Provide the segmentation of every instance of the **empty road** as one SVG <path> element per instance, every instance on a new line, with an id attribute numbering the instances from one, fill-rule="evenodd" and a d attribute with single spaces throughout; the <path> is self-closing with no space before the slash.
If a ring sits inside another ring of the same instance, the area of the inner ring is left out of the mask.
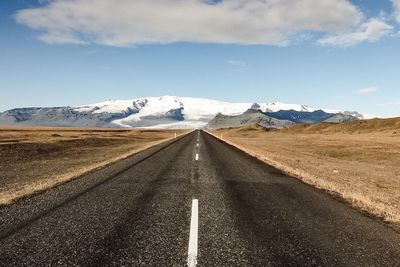
<path id="1" fill-rule="evenodd" d="M 188 266 L 295 266 L 400 266 L 400 233 L 383 223 L 368 217 L 321 191 L 304 184 L 249 156 L 202 131 L 195 131 L 187 135 L 150 149 L 98 171 L 44 192 L 22 200 L 10 206 L 0 207 L 0 266 Z"/>

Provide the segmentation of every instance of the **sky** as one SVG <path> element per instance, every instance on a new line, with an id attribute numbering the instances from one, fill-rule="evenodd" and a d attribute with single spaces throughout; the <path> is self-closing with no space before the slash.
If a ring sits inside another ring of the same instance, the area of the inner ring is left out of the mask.
<path id="1" fill-rule="evenodd" d="M 115 99 L 130 99 L 148 96 L 172 95 L 209 98 L 233 102 L 279 102 L 303 104 L 313 107 L 349 110 L 380 116 L 400 116 L 400 0 L 167 0 L 0 0 L 0 111 L 18 107 L 49 106 L 75 106 Z"/>

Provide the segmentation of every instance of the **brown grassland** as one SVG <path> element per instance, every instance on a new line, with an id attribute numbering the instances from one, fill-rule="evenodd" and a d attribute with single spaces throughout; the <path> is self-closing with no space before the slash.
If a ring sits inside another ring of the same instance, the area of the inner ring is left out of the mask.
<path id="1" fill-rule="evenodd" d="M 292 176 L 296 177 L 309 184 L 325 190 L 346 201 L 355 207 L 394 224 L 400 225 L 400 118 L 394 119 L 378 119 L 339 124 L 324 123 L 315 125 L 299 125 L 281 130 L 268 130 L 257 125 L 233 129 L 223 129 L 210 132 L 218 137 L 222 136 L 223 140 L 235 146 Z"/>
<path id="2" fill-rule="evenodd" d="M 0 205 L 10 203 L 19 198 L 54 186 L 77 177 L 89 171 L 106 165 L 114 161 L 125 158 L 133 154 L 174 137 L 176 131 L 178 135 L 185 131 L 155 130 L 97 129 L 57 128 L 22 128 L 0 127 Z"/>

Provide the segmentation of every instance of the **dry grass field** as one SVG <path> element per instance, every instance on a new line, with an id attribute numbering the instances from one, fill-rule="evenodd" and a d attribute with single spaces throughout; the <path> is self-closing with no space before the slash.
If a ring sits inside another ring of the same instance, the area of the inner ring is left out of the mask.
<path id="1" fill-rule="evenodd" d="M 154 130 L 99 129 L 44 128 L 20 128 L 0 127 L 0 204 L 7 204 L 18 198 L 56 185 L 74 178 L 87 172 L 123 158 L 154 145 L 173 138 L 175 133 L 180 134 L 184 131 Z"/>
<path id="2" fill-rule="evenodd" d="M 255 126 L 233 129 L 225 129 L 214 131 L 212 133 L 230 143 L 291 175 L 319 188 L 324 189 L 352 204 L 352 205 L 389 222 L 400 224 L 400 117 L 399 119 L 371 120 L 340 124 L 298 125 L 282 130 L 267 130 L 259 126 Z"/>

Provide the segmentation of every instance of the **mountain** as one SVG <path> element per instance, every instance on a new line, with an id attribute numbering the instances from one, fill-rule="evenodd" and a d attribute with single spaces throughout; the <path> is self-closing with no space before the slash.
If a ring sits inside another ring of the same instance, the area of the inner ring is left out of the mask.
<path id="1" fill-rule="evenodd" d="M 335 114 L 331 117 L 325 120 L 324 121 L 324 122 L 337 123 L 350 122 L 360 120 L 359 118 L 352 115 L 341 113 L 337 113 L 339 114 Z"/>
<path id="2" fill-rule="evenodd" d="M 261 123 L 266 123 L 270 119 L 270 124 L 274 124 L 279 127 L 288 122 L 279 122 L 271 119 L 286 120 L 286 118 L 268 115 L 284 110 L 290 110 L 298 112 L 313 112 L 318 110 L 304 105 L 288 104 L 278 102 L 261 104 L 241 103 L 232 103 L 200 98 L 179 97 L 173 96 L 163 96 L 161 97 L 148 97 L 129 100 L 111 100 L 99 103 L 86 105 L 75 107 L 53 107 L 19 108 L 6 111 L 0 114 L 0 125 L 56 126 L 75 127 L 129 127 L 166 128 L 198 128 L 206 126 L 218 113 L 224 114 L 226 116 L 243 116 L 242 120 L 255 121 L 260 120 Z M 253 110 L 259 110 L 265 114 L 242 115 L 250 108 Z M 356 115 L 362 117 L 360 113 L 353 113 Z M 324 110 L 327 114 L 332 111 Z M 332 114 L 338 114 L 335 110 Z"/>
<path id="3" fill-rule="evenodd" d="M 261 106 L 256 103 L 254 103 L 249 110 L 244 113 L 239 115 L 229 116 L 219 114 L 207 124 L 207 128 L 215 129 L 233 127 L 240 127 L 255 124 L 268 128 L 284 128 L 296 124 L 312 124 L 324 122 L 330 122 L 335 123 L 348 122 L 358 120 L 358 118 L 353 116 L 341 113 L 330 113 L 320 110 L 309 109 L 315 111 L 304 111 L 308 109 L 302 107 L 302 111 L 290 110 L 281 110 L 274 112 L 269 111 L 263 112 L 260 108 Z"/>
<path id="4" fill-rule="evenodd" d="M 335 115 L 332 113 L 328 113 L 321 110 L 311 111 L 313 112 L 306 111 L 284 110 L 279 110 L 281 111 L 273 112 L 266 112 L 266 114 L 277 119 L 284 120 L 288 120 L 292 121 L 296 123 L 317 123 L 322 122 L 330 118 Z"/>
<path id="5" fill-rule="evenodd" d="M 208 123 L 206 127 L 210 129 L 226 128 L 233 127 L 238 127 L 250 125 L 257 124 L 266 128 L 284 128 L 292 125 L 296 123 L 286 120 L 280 120 L 269 116 L 265 114 L 259 110 L 250 109 L 242 114 L 230 116 L 219 113 Z"/>
<path id="6" fill-rule="evenodd" d="M 271 117 L 281 120 L 288 120 L 297 123 L 306 123 L 311 124 L 323 122 L 332 122 L 336 123 L 353 121 L 358 119 L 358 117 L 351 115 L 343 113 L 329 113 L 322 110 L 316 110 L 311 112 L 307 111 L 283 110 L 275 112 L 266 112 L 265 114 Z"/>
<path id="7" fill-rule="evenodd" d="M 71 127 L 109 127 L 110 123 L 114 120 L 128 116 L 137 112 L 136 110 L 128 109 L 123 111 L 112 113 L 103 112 L 99 113 L 93 112 L 98 109 L 90 111 L 79 111 L 74 108 L 68 107 L 53 107 L 51 108 L 21 108 L 9 110 L 2 113 L 0 113 L 0 125 L 12 125 L 43 126 L 53 126 L 58 127 L 62 126 Z"/>

